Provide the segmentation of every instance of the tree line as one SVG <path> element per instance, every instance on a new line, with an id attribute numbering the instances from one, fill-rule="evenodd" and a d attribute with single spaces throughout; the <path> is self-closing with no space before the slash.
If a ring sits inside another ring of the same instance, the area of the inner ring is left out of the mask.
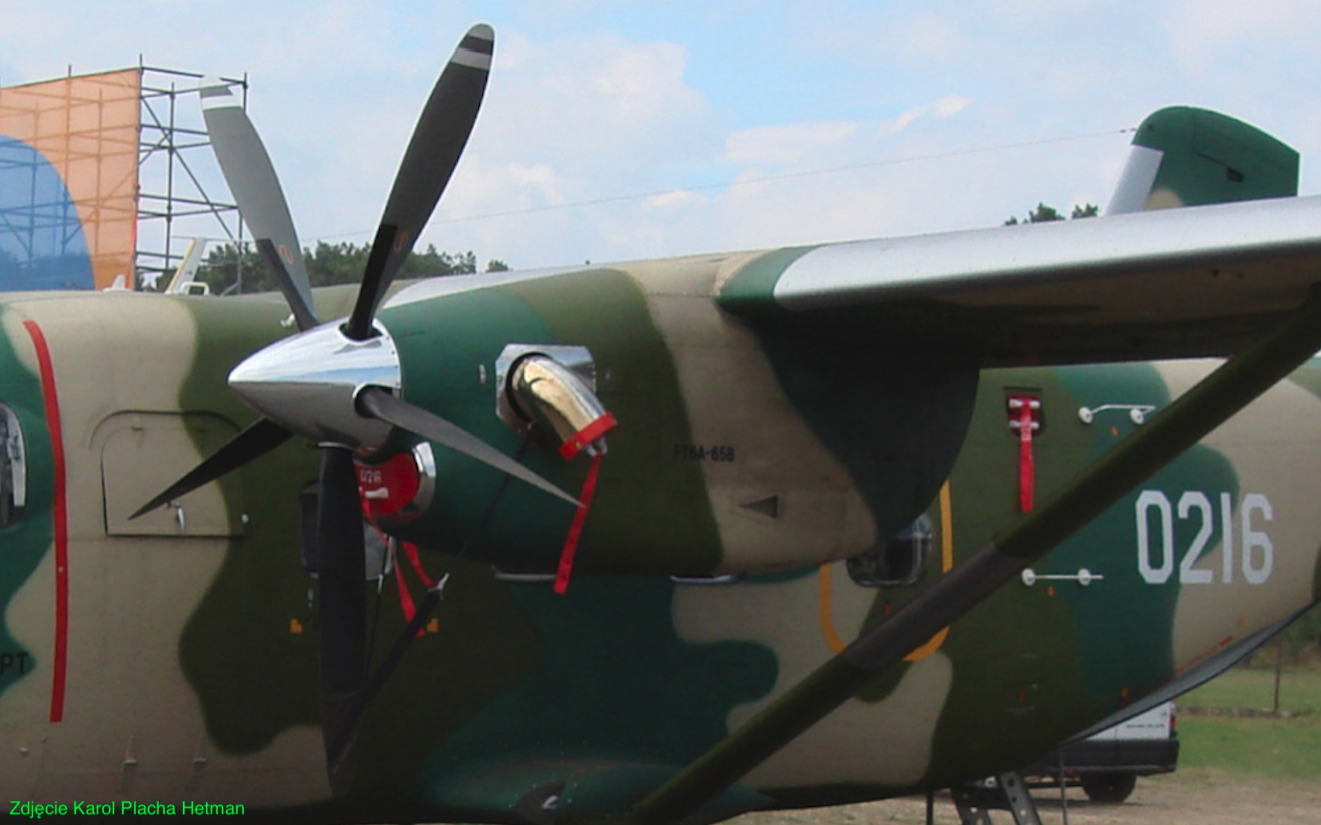
<path id="1" fill-rule="evenodd" d="M 279 290 L 270 267 L 254 245 L 227 243 L 211 249 L 198 270 L 195 280 L 207 283 L 212 294 L 267 292 Z M 323 242 L 302 251 L 310 282 L 313 287 L 360 283 L 370 251 L 370 244 L 332 243 Z M 414 251 L 406 260 L 397 277 L 407 279 L 462 274 L 472 274 L 478 271 L 476 254 L 471 250 L 461 253 L 439 252 L 434 245 L 428 245 L 425 251 Z M 510 268 L 500 259 L 490 259 L 484 271 L 506 271 Z"/>
<path id="2" fill-rule="evenodd" d="M 226 243 L 210 249 L 195 279 L 206 283 L 214 295 L 279 291 L 268 263 L 252 244 Z M 321 241 L 313 248 L 304 248 L 303 256 L 312 287 L 359 283 L 370 251 L 370 244 L 330 243 Z M 405 262 L 397 278 L 408 279 L 474 273 L 478 271 L 476 254 L 472 251 L 458 253 L 440 252 L 432 243 L 423 251 L 414 251 Z M 1005 225 L 1065 220 L 1065 214 L 1042 202 L 1023 219 L 1013 216 L 1004 221 Z M 1095 217 L 1100 209 L 1091 203 L 1072 207 L 1071 218 Z M 508 265 L 499 258 L 487 261 L 485 272 L 508 271 Z"/>
<path id="3" fill-rule="evenodd" d="M 1053 207 L 1040 202 L 1034 210 L 1029 212 L 1025 219 L 1020 221 L 1016 216 L 1012 216 L 1004 221 L 1004 225 L 1009 226 L 1024 223 L 1040 223 L 1064 220 L 1065 216 L 1060 211 Z M 1096 217 L 1099 213 L 1099 208 L 1096 204 L 1088 203 L 1083 205 L 1074 205 L 1069 217 L 1074 219 L 1081 218 Z"/>

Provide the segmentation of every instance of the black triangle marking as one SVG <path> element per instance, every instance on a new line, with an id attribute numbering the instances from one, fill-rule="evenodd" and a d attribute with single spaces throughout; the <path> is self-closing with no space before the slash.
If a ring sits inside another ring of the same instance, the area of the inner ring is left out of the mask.
<path id="1" fill-rule="evenodd" d="M 739 505 L 743 508 L 757 512 L 772 518 L 777 518 L 779 511 L 779 499 L 778 495 Z"/>

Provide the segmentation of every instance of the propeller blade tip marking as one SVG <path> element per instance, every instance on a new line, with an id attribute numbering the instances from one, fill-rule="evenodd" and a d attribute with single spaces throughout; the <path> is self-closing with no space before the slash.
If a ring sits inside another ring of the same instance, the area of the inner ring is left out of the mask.
<path id="1" fill-rule="evenodd" d="M 471 29 L 457 47 L 451 60 L 452 63 L 480 70 L 489 71 L 492 62 L 494 33 L 490 25 L 480 24 Z"/>
<path id="2" fill-rule="evenodd" d="M 230 90 L 229 84 L 217 78 L 206 78 L 199 82 L 198 89 L 202 107 L 204 111 L 225 108 L 237 108 L 241 105 L 239 101 Z"/>

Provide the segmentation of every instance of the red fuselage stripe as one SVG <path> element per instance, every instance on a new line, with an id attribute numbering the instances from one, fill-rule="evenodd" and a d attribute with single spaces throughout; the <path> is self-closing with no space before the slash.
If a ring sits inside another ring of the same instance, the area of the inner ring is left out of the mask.
<path id="1" fill-rule="evenodd" d="M 45 414 L 51 442 L 54 476 L 54 497 L 52 509 L 56 566 L 55 581 L 55 632 L 50 714 L 50 722 L 61 722 L 63 717 L 66 679 L 68 618 L 68 541 L 65 458 L 59 406 L 54 373 L 48 347 L 42 331 L 34 321 L 26 320 L 24 325 L 32 339 L 38 362 L 44 398 Z"/>

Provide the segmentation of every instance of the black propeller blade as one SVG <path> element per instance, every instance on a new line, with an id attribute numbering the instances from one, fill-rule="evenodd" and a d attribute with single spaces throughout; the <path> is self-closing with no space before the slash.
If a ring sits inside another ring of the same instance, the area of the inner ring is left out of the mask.
<path id="1" fill-rule="evenodd" d="M 335 793 L 344 793 L 352 779 L 353 732 L 349 727 L 352 710 L 366 682 L 366 598 L 364 585 L 365 545 L 356 471 L 351 450 L 329 446 L 322 451 L 317 521 L 320 652 L 321 719 L 331 785 Z"/>
<path id="2" fill-rule="evenodd" d="M 371 322 L 380 299 L 410 253 L 418 235 L 428 221 L 455 168 L 475 122 L 487 82 L 493 49 L 493 30 L 484 24 L 472 27 L 455 50 L 426 103 L 406 151 L 382 217 L 355 306 L 345 327 L 346 336 L 359 341 L 371 336 Z"/>
<path id="3" fill-rule="evenodd" d="M 288 440 L 293 434 L 269 419 L 261 418 L 240 432 L 198 466 L 132 514 L 130 521 L 170 501 L 178 498 L 214 480 L 219 478 L 261 456 Z"/>

